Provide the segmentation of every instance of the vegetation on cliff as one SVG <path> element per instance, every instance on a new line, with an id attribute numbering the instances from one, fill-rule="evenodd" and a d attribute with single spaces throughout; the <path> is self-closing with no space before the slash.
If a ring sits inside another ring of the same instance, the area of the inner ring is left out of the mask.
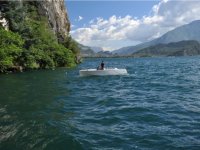
<path id="1" fill-rule="evenodd" d="M 0 71 L 2 72 L 13 66 L 17 64 L 19 58 L 23 50 L 24 41 L 19 34 L 14 33 L 9 31 L 4 30 L 1 26 L 0 28 L 0 61 Z"/>
<path id="2" fill-rule="evenodd" d="M 8 19 L 9 23 L 9 31 L 4 30 L 4 28 L 0 26 L 0 37 L 1 41 L 0 46 L 0 72 L 6 72 L 7 70 L 11 70 L 17 66 L 20 66 L 25 69 L 39 69 L 59 67 L 65 66 L 70 67 L 76 65 L 76 56 L 79 52 L 78 46 L 74 40 L 67 36 L 60 42 L 57 37 L 53 32 L 48 23 L 48 18 L 39 15 L 37 7 L 38 3 L 29 1 L 24 1 L 23 4 L 19 5 L 19 1 L 11 1 L 6 3 L 3 10 L 4 17 Z"/>

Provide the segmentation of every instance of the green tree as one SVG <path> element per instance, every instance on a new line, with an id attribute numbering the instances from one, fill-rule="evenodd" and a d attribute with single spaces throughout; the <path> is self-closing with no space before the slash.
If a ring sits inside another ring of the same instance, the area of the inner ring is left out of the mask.
<path id="1" fill-rule="evenodd" d="M 3 72 L 4 72 L 9 68 L 15 65 L 18 65 L 17 59 L 21 54 L 23 50 L 23 47 L 24 41 L 21 37 L 21 36 L 16 33 L 12 33 L 14 32 L 4 30 L 1 26 L 0 28 L 0 61 L 0 71 Z"/>
<path id="2" fill-rule="evenodd" d="M 67 48 L 71 50 L 75 55 L 76 53 L 76 55 L 80 53 L 80 47 L 79 49 L 78 44 L 73 38 L 72 40 L 71 36 L 70 36 L 66 37 L 66 38 L 62 44 Z"/>
<path id="3" fill-rule="evenodd" d="M 57 37 L 54 33 L 50 27 L 48 23 L 48 18 L 44 17 L 45 16 L 40 16 L 37 10 L 37 2 L 25 1 L 22 3 L 19 1 L 8 1 L 9 4 L 4 13 L 7 19 L 9 18 L 10 31 L 6 31 L 1 27 L 1 33 L 0 38 L 3 39 L 0 44 L 0 50 L 1 48 L 0 57 L 0 71 L 2 72 L 16 65 L 19 65 L 26 69 L 52 68 L 65 66 L 69 67 L 75 65 L 75 56 L 79 53 L 79 49 L 76 42 L 70 37 L 66 37 L 62 43 L 59 43 Z"/>

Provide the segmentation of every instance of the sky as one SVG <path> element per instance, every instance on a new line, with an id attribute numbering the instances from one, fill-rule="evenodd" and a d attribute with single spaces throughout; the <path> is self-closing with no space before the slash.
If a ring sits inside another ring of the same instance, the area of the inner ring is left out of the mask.
<path id="1" fill-rule="evenodd" d="M 71 24 L 71 30 L 70 34 L 76 41 L 84 45 L 88 46 L 97 47 L 101 47 L 105 50 L 112 51 L 121 48 L 121 47 L 132 46 L 145 42 L 152 40 L 159 37 L 165 33 L 179 26 L 190 23 L 192 21 L 200 19 L 200 0 L 143 0 L 137 1 L 133 0 L 125 1 L 116 0 L 108 1 L 102 0 L 104 1 L 89 0 L 91 1 L 79 0 L 69 0 L 65 2 L 67 10 Z"/>

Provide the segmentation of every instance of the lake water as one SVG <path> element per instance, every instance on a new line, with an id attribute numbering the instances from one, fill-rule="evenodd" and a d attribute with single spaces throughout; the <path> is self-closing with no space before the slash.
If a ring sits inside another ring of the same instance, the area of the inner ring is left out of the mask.
<path id="1" fill-rule="evenodd" d="M 79 77 L 78 71 L 83 68 L 96 68 L 102 59 L 85 59 L 83 63 L 74 69 L 70 69 L 62 68 L 54 70 L 46 70 L 4 75 L 0 75 L 0 150 L 21 150 L 25 149 L 48 150 L 76 150 L 81 149 L 104 150 L 121 149 L 126 150 L 130 149 L 143 150 L 162 150 L 166 149 L 175 150 L 200 150 L 200 57 L 181 57 L 177 58 L 126 58 L 104 59 L 106 67 L 126 68 L 130 75 L 122 76 L 88 77 Z"/>

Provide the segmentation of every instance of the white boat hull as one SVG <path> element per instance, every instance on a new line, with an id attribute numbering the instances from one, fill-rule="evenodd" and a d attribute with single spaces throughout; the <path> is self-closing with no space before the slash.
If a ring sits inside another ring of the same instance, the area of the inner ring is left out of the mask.
<path id="1" fill-rule="evenodd" d="M 79 72 L 80 76 L 100 76 L 115 75 L 126 75 L 128 74 L 126 69 L 119 69 L 115 68 L 113 69 L 106 69 L 102 70 L 92 69 L 80 70 Z"/>

